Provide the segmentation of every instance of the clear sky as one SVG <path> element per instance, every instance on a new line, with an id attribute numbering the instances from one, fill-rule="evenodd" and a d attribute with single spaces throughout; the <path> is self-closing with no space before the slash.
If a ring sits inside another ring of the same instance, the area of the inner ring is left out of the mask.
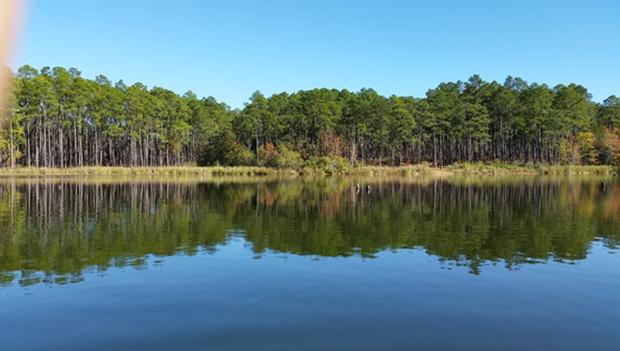
<path id="1" fill-rule="evenodd" d="M 483 79 L 503 81 L 507 75 L 519 76 L 527 80 L 550 84 L 576 82 L 586 86 L 598 102 L 612 94 L 620 95 L 620 0 L 533 0 L 375 1 L 349 0 L 227 1 L 85 0 L 31 0 L 27 8 L 21 47 L 12 64 L 14 68 L 27 63 L 39 68 L 43 66 L 77 67 L 88 79 L 102 73 L 114 81 L 122 78 L 127 83 L 141 82 L 149 86 L 157 85 L 182 93 L 191 89 L 200 96 L 213 96 L 235 107 L 241 107 L 254 90 L 260 90 L 266 94 L 319 87 L 358 89 L 365 87 L 373 88 L 382 94 L 423 96 L 428 89 L 443 81 L 465 80 L 477 72 Z"/>

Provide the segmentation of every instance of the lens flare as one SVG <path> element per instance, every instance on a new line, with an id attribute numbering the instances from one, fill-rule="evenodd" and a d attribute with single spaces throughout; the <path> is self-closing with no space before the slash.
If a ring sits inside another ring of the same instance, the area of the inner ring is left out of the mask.
<path id="1" fill-rule="evenodd" d="M 4 125 L 5 116 L 6 102 L 10 93 L 11 84 L 10 81 L 11 74 L 9 69 L 12 57 L 16 48 L 18 39 L 18 31 L 21 26 L 21 22 L 24 6 L 24 0 L 0 0 L 0 118 L 0 123 Z"/>

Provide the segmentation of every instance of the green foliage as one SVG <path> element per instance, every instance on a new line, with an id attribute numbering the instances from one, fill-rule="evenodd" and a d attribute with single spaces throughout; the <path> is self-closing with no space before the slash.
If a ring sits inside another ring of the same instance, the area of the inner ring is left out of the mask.
<path id="1" fill-rule="evenodd" d="M 318 172 L 330 175 L 335 174 L 342 174 L 346 173 L 350 169 L 350 165 L 347 159 L 338 156 L 334 157 L 326 156 L 321 157 L 313 157 L 308 160 L 305 165 L 307 169 L 310 173 Z"/>
<path id="2" fill-rule="evenodd" d="M 579 149 L 579 153 L 581 157 L 581 163 L 588 165 L 597 164 L 597 151 L 595 145 L 596 141 L 595 137 L 593 133 L 588 131 L 589 132 L 579 132 L 577 135 L 577 140 Z"/>
<path id="3" fill-rule="evenodd" d="M 292 149 L 285 145 L 281 145 L 278 147 L 277 162 L 277 167 L 288 169 L 300 170 L 303 166 L 303 160 L 300 153 Z"/>
<path id="4" fill-rule="evenodd" d="M 570 142 L 566 139 L 561 139 L 558 143 L 558 159 L 559 163 L 564 165 L 569 164 L 571 163 L 571 159 L 574 152 Z"/>
<path id="5" fill-rule="evenodd" d="M 603 103 L 599 106 L 598 110 L 597 117 L 600 123 L 609 128 L 620 128 L 620 97 L 613 95 L 603 101 Z"/>
<path id="6" fill-rule="evenodd" d="M 276 94 L 268 97 L 256 91 L 241 110 L 234 110 L 211 97 L 199 99 L 192 91 L 181 95 L 160 87 L 149 88 L 139 82 L 128 87 L 122 80 L 114 84 L 102 74 L 91 80 L 83 78 L 77 68 L 43 67 L 40 71 L 24 65 L 13 78 L 13 94 L 5 99 L 11 107 L 0 135 L 0 164 L 7 166 L 55 167 L 110 166 L 235 165 L 258 165 L 271 167 L 324 169 L 326 173 L 339 172 L 354 165 L 395 166 L 426 162 L 439 166 L 465 162 L 513 162 L 539 164 L 587 164 L 615 162 L 611 135 L 600 132 L 620 129 L 620 99 L 612 95 L 601 104 L 594 103 L 586 88 L 577 84 L 559 85 L 552 89 L 543 84 L 530 84 L 519 78 L 508 77 L 503 84 L 485 81 L 475 74 L 466 82 L 445 82 L 428 91 L 425 98 L 394 96 L 387 98 L 370 89 L 364 88 L 357 92 L 323 88 Z"/>
<path id="7" fill-rule="evenodd" d="M 223 128 L 214 133 L 209 135 L 200 145 L 200 149 L 196 151 L 199 155 L 198 164 L 203 166 L 220 165 L 242 165 L 239 162 L 247 157 L 246 147 L 236 142 L 233 132 L 229 129 Z"/>
<path id="8" fill-rule="evenodd" d="M 244 145 L 238 143 L 234 143 L 227 153 L 221 165 L 234 166 L 251 166 L 256 165 L 256 155 L 248 148 Z"/>

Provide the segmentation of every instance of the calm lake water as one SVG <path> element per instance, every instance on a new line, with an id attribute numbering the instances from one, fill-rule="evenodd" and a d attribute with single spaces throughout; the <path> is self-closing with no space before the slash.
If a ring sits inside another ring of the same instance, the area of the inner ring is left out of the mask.
<path id="1" fill-rule="evenodd" d="M 76 179 L 0 180 L 0 346 L 2 350 L 472 350 L 620 350 L 620 181 L 612 178 L 525 178 L 382 180 L 363 179 L 231 180 L 202 181 L 195 179 L 125 181 L 121 179 L 84 181 Z"/>

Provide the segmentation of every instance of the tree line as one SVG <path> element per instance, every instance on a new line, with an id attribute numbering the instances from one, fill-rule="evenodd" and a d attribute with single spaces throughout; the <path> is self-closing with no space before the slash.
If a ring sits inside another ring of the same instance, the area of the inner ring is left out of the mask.
<path id="1" fill-rule="evenodd" d="M 76 68 L 44 67 L 40 71 L 26 64 L 10 75 L 13 89 L 5 99 L 9 102 L 0 136 L 0 163 L 6 167 L 145 166 L 191 165 L 254 165 L 295 168 L 310 163 L 334 161 L 378 165 L 397 165 L 427 162 L 440 166 L 461 162 L 495 162 L 565 164 L 620 164 L 620 98 L 612 95 L 601 103 L 594 102 L 586 87 L 576 84 L 548 86 L 509 76 L 503 83 L 484 81 L 476 74 L 467 81 L 441 83 L 422 98 L 392 95 L 387 98 L 368 88 L 357 92 L 323 88 L 266 96 L 256 91 L 242 109 L 233 109 L 212 97 L 200 98 L 190 91 L 182 95 L 161 87 L 149 88 L 140 82 L 129 86 L 122 81 L 114 83 L 101 74 L 92 80 L 84 78 Z"/>

